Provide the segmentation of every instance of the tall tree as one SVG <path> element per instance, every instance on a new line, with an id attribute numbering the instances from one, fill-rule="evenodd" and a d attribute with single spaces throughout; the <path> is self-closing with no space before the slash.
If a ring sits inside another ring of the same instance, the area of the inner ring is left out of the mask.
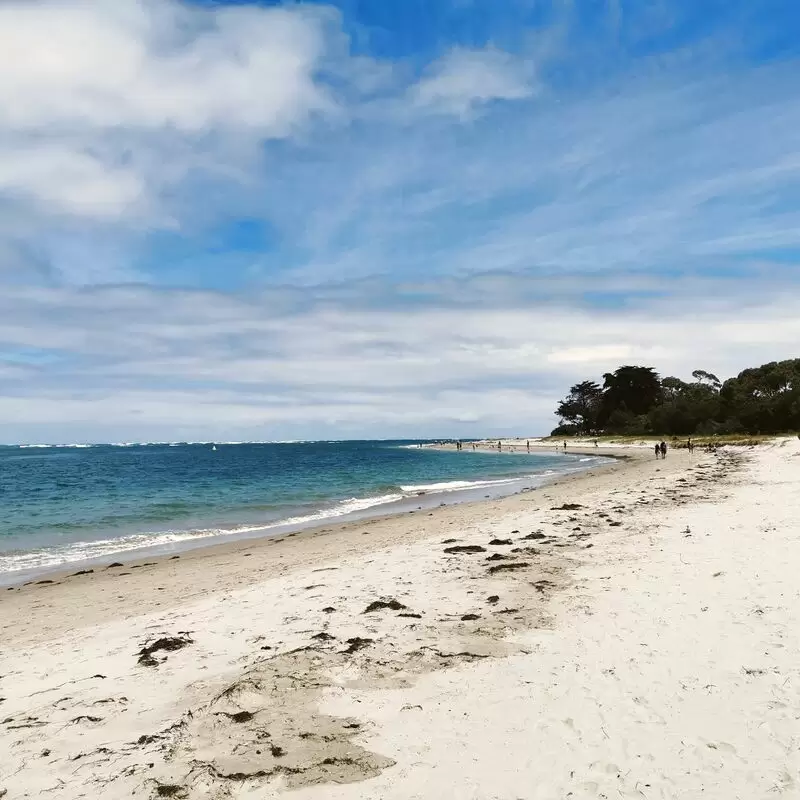
<path id="1" fill-rule="evenodd" d="M 726 417 L 737 420 L 743 429 L 753 433 L 768 433 L 800 428 L 800 358 L 778 362 L 771 362 L 756 368 L 746 369 L 734 378 L 725 381 L 721 390 L 721 395 Z"/>
<path id="2" fill-rule="evenodd" d="M 652 430 L 663 434 L 684 435 L 695 433 L 713 433 L 719 413 L 720 403 L 718 388 L 710 381 L 697 381 L 693 383 L 685 383 L 677 378 L 669 377 L 662 380 L 663 402 L 653 407 L 648 414 Z M 692 375 L 697 378 L 697 371 Z"/>
<path id="3" fill-rule="evenodd" d="M 588 433 L 596 428 L 602 399 L 602 388 L 593 381 L 584 381 L 571 387 L 568 396 L 561 401 L 557 408 L 557 414 L 563 421 L 576 426 L 579 433 Z"/>
<path id="4" fill-rule="evenodd" d="M 719 389 L 721 385 L 721 383 L 718 377 L 712 373 L 700 369 L 692 371 L 692 375 L 698 383 L 710 386 Z"/>
<path id="5" fill-rule="evenodd" d="M 670 376 L 662 379 L 661 383 L 663 396 L 665 401 L 674 400 L 676 399 L 688 389 L 688 384 L 676 377 Z"/>
<path id="6" fill-rule="evenodd" d="M 653 368 L 627 365 L 605 375 L 602 389 L 594 381 L 585 381 L 572 387 L 568 396 L 558 405 L 558 413 L 575 431 L 603 430 L 609 433 L 679 435 L 726 433 L 775 433 L 800 430 L 800 358 L 765 364 L 747 369 L 721 384 L 717 376 L 704 370 L 696 370 L 691 374 L 695 381 L 688 384 L 676 377 L 666 377 L 661 381 Z"/>
<path id="7" fill-rule="evenodd" d="M 614 411 L 625 411 L 637 416 L 645 414 L 661 400 L 662 395 L 661 382 L 658 374 L 652 367 L 646 367 L 626 365 L 620 367 L 612 373 L 604 373 L 603 398 L 604 415 L 607 419 Z"/>

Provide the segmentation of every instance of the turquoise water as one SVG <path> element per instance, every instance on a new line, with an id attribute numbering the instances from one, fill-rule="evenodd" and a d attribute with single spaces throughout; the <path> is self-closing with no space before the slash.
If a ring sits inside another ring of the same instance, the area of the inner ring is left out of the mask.
<path id="1" fill-rule="evenodd" d="M 552 453 L 508 454 L 474 452 L 468 447 L 460 452 L 420 448 L 409 442 L 352 441 L 279 443 L 90 445 L 54 446 L 0 446 L 0 579 L 128 553 L 162 553 L 232 537 L 262 535 L 354 516 L 398 511 L 459 500 L 514 492 L 558 474 L 588 468 L 602 459 Z"/>

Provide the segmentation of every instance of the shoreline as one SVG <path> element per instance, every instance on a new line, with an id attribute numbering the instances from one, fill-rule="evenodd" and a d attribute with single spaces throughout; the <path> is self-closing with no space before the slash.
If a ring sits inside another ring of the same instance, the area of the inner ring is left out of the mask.
<path id="1" fill-rule="evenodd" d="M 280 535 L 235 539 L 188 549 L 175 554 L 121 558 L 110 563 L 123 566 L 102 565 L 85 569 L 77 564 L 47 573 L 46 577 L 0 587 L 0 609 L 16 598 L 34 594 L 42 598 L 42 610 L 55 608 L 49 601 L 58 586 L 69 595 L 66 612 L 73 622 L 94 618 L 84 599 L 84 590 L 98 582 L 109 588 L 120 578 L 146 580 L 149 591 L 159 591 L 157 584 L 180 579 L 182 568 L 194 566 L 212 571 L 222 566 L 238 587 L 259 581 L 267 569 L 287 570 L 304 563 L 310 558 L 337 558 L 337 540 L 341 537 L 343 550 L 357 543 L 357 554 L 389 546 L 400 540 L 416 541 L 429 533 L 429 529 L 451 524 L 451 516 L 459 516 L 459 508 L 480 514 L 503 514 L 526 507 L 532 498 L 548 497 L 550 492 L 567 492 L 575 482 L 596 480 L 653 461 L 636 451 L 617 455 L 610 462 L 573 473 L 564 474 L 538 487 L 495 498 L 485 498 L 447 504 L 438 503 L 432 508 L 317 525 Z M 192 585 L 173 587 L 173 593 L 183 598 L 201 597 L 210 587 L 192 580 Z M 235 567 L 235 560 L 241 556 L 258 559 Z M 145 604 L 145 608 L 163 607 L 161 600 Z M 414 524 L 413 533 L 407 532 L 407 521 Z M 368 538 L 362 531 L 369 529 Z"/>
<path id="2" fill-rule="evenodd" d="M 3 592 L 0 738 L 11 758 L 0 766 L 0 787 L 15 797 L 139 796 L 281 798 L 296 800 L 401 800 L 467 796 L 522 797 L 535 785 L 542 797 L 639 796 L 763 796 L 780 776 L 798 707 L 791 681 L 800 655 L 796 641 L 779 634 L 795 630 L 800 614 L 796 584 L 799 443 L 786 441 L 754 450 L 733 449 L 718 455 L 677 452 L 658 462 L 641 449 L 620 460 L 519 495 L 340 525 L 272 540 L 231 543 L 151 564 L 127 566 Z"/>
<path id="3" fill-rule="evenodd" d="M 240 530 L 234 528 L 227 532 L 191 536 L 192 530 L 186 530 L 186 538 L 180 541 L 118 550 L 105 554 L 52 565 L 42 565 L 14 571 L 0 572 L 0 590 L 34 584 L 43 579 L 61 580 L 77 571 L 101 569 L 112 563 L 123 561 L 138 563 L 180 556 L 199 549 L 213 548 L 237 542 L 246 543 L 296 534 L 317 531 L 321 528 L 356 523 L 372 519 L 382 519 L 421 510 L 431 510 L 443 505 L 479 502 L 485 499 L 498 499 L 547 485 L 569 475 L 583 473 L 586 469 L 575 466 L 575 470 L 554 477 L 545 473 L 502 477 L 496 476 L 471 481 L 475 486 L 439 491 L 422 491 L 394 500 L 345 513 L 294 522 L 290 521 L 247 525 Z M 624 458 L 618 453 L 611 452 L 605 453 L 578 449 L 568 455 L 586 455 L 598 458 Z M 352 500 L 368 500 L 372 498 L 365 497 Z M 477 452 L 492 452 L 487 449 Z M 445 447 L 435 449 L 455 449 Z"/>

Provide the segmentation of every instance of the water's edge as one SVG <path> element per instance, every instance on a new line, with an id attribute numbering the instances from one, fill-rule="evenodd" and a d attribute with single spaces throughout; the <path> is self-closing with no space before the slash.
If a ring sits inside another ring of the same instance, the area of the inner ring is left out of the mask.
<path id="1" fill-rule="evenodd" d="M 439 482 L 434 484 L 402 487 L 409 493 L 397 497 L 369 498 L 352 498 L 352 508 L 342 513 L 316 513 L 300 518 L 294 518 L 262 525 L 250 525 L 236 528 L 201 531 L 188 531 L 171 541 L 152 546 L 136 546 L 135 537 L 116 540 L 119 546 L 102 555 L 7 571 L 0 571 L 0 586 L 7 587 L 22 584 L 69 571 L 102 567 L 123 558 L 134 561 L 150 557 L 162 557 L 233 542 L 276 537 L 289 533 L 314 531 L 329 525 L 343 525 L 354 521 L 394 516 L 420 510 L 430 510 L 441 506 L 497 499 L 529 491 L 590 470 L 613 464 L 617 458 L 607 454 L 593 455 L 589 458 L 575 462 L 575 467 L 557 471 L 551 470 L 510 478 L 468 482 L 456 480 Z"/>

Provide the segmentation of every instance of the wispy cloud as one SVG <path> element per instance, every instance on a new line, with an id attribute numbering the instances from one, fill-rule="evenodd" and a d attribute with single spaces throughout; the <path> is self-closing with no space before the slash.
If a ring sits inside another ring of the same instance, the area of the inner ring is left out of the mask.
<path id="1" fill-rule="evenodd" d="M 436 113 L 451 113 L 466 117 L 478 106 L 497 100 L 519 100 L 531 96 L 535 90 L 529 64 L 502 51 L 490 47 L 480 50 L 453 49 L 428 68 L 423 78 L 409 90 L 410 96 L 415 107 Z"/>
<path id="2" fill-rule="evenodd" d="M 339 114 L 334 93 L 316 75 L 339 44 L 336 14 L 323 8 L 306 7 L 294 9 L 224 6 L 208 9 L 169 0 L 100 0 L 94 3 L 29 0 L 0 4 L 0 53 L 14 68 L 0 71 L 0 204 L 10 207 L 16 219 L 0 235 L 23 248 L 30 229 L 48 228 L 57 240 L 48 255 L 67 279 L 89 280 L 98 270 L 63 263 L 59 251 L 64 239 L 92 238 L 107 231 L 145 235 L 154 229 L 180 229 L 182 208 L 174 200 L 202 180 L 233 183 L 247 181 L 259 159 L 261 142 L 294 136 L 313 116 Z"/>
<path id="3" fill-rule="evenodd" d="M 464 127 L 432 126 L 342 148 L 344 160 L 318 164 L 325 186 L 345 186 L 343 204 L 330 204 L 327 196 L 301 193 L 289 200 L 294 218 L 303 220 L 303 230 L 291 230 L 292 237 L 325 230 L 324 239 L 306 241 L 318 257 L 302 264 L 302 277 L 328 279 L 356 267 L 354 257 L 372 272 L 410 270 L 445 272 L 539 267 L 549 269 L 667 268 L 703 264 L 707 258 L 736 258 L 800 245 L 796 196 L 800 175 L 794 131 L 800 123 L 800 105 L 795 92 L 794 65 L 782 64 L 757 70 L 698 75 L 689 70 L 651 80 L 625 79 L 587 93 L 552 95 L 504 110 Z M 290 196 L 291 166 L 281 197 Z"/>
<path id="4" fill-rule="evenodd" d="M 514 276 L 492 287 L 491 276 L 475 276 L 456 298 L 443 286 L 395 286 L 400 302 L 382 294 L 382 287 L 295 289 L 274 290 L 246 297 L 224 293 L 123 287 L 90 290 L 40 289 L 9 292 L 0 306 L 0 341 L 7 343 L 0 359 L 8 368 L 0 414 L 14 425 L 0 425 L 0 438 L 32 437 L 43 419 L 70 432 L 69 438 L 150 438 L 202 438 L 205 425 L 234 438 L 329 435 L 329 425 L 344 435 L 436 435 L 442 429 L 465 436 L 478 431 L 512 431 L 524 422 L 530 431 L 548 429 L 554 400 L 574 377 L 598 375 L 626 360 L 653 363 L 664 371 L 685 377 L 698 366 L 726 375 L 746 364 L 792 355 L 800 332 L 794 304 L 773 289 L 749 288 L 753 295 L 744 303 L 737 288 L 720 281 L 686 284 L 680 293 L 670 292 L 619 308 L 582 305 L 557 281 L 551 287 Z"/>

